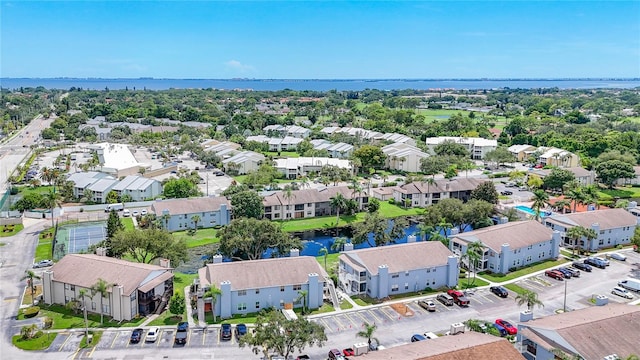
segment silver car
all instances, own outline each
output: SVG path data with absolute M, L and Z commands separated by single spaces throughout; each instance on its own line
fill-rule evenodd
M 39 268 L 48 267 L 53 265 L 53 261 L 51 260 L 42 260 L 38 262 L 33 264 L 33 268 Z
M 626 256 L 619 253 L 612 253 L 608 255 L 608 257 L 619 261 L 626 261 Z
M 634 297 L 629 291 L 621 287 L 614 287 L 611 292 L 611 293 L 615 295 L 620 296 L 627 299 L 633 299 Z

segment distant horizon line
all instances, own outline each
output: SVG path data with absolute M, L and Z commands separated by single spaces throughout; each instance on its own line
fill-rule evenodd
M 481 77 L 473 78 L 177 78 L 163 77 L 161 78 L 151 77 L 52 77 L 0 77 L 0 80 L 204 80 L 227 81 L 364 81 L 368 82 L 377 81 L 608 81 L 612 80 L 619 81 L 640 81 L 640 77 L 534 77 L 530 78 L 524 77 L 502 78 Z

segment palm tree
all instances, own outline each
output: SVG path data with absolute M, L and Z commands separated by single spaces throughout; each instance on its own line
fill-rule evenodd
M 573 213 L 575 213 L 577 208 L 578 203 L 579 204 L 583 204 L 586 199 L 586 197 L 582 191 L 583 190 L 579 187 L 569 188 L 565 193 L 565 198 L 571 200 L 573 203 Z
M 418 224 L 419 235 L 420 235 L 422 240 L 425 241 L 427 240 L 427 236 L 435 231 L 434 227 L 425 223 L 420 223 L 421 224 Z
M 362 330 L 357 333 L 356 332 L 356 337 L 366 338 L 369 346 L 369 350 L 371 348 L 372 339 L 375 340 L 377 344 L 379 344 L 379 340 L 373 336 L 377 328 L 376 324 L 371 325 L 366 322 L 362 325 L 364 325 L 364 330 Z
M 99 278 L 95 284 L 91 286 L 91 298 L 95 297 L 95 295 L 100 294 L 100 319 L 101 325 L 103 322 L 103 315 L 104 311 L 103 306 L 103 299 L 109 295 L 109 289 L 114 285 L 109 283 L 105 279 Z
M 217 298 L 222 295 L 222 290 L 218 288 L 214 285 L 212 285 L 203 293 L 203 298 L 211 298 L 212 306 L 213 321 L 215 322 L 216 320 L 215 310 L 215 306 L 217 302 Z
M 548 204 L 549 200 L 549 195 L 543 190 L 535 190 L 533 194 L 533 201 L 532 208 L 535 212 L 535 218 L 538 222 L 540 219 L 540 212 L 541 208 Z
M 40 185 L 41 183 L 39 179 L 35 178 L 34 178 L 29 181 L 29 182 L 31 186 L 35 188 L 36 187 Z
M 581 226 L 574 226 L 567 230 L 565 234 L 567 238 L 571 240 L 572 246 L 572 254 L 575 254 L 575 250 L 578 245 L 579 247 L 579 239 L 581 239 L 584 234 L 584 232 L 585 228 Z
M 327 248 L 323 246 L 318 252 L 318 256 L 324 256 L 324 264 L 325 272 L 327 269 L 327 257 L 329 252 Z
M 291 208 L 291 201 L 295 196 L 293 193 L 293 189 L 291 185 L 287 185 L 284 187 L 283 194 L 283 198 L 288 201 L 286 202 L 288 203 L 287 208 L 287 214 L 288 216 L 288 212 Z M 292 218 L 292 216 L 287 217 L 287 221 L 288 220 Z
M 167 213 L 164 213 L 161 217 L 164 222 L 165 226 L 164 228 L 168 231 L 168 223 L 171 217 L 171 215 Z
M 335 237 L 333 242 L 330 248 L 333 251 L 339 252 L 343 250 L 344 249 L 344 245 L 348 243 L 348 241 L 347 237 Z
M 571 203 L 571 201 L 566 199 L 561 199 L 554 202 L 552 206 L 555 211 L 558 211 L 564 214 L 566 209 L 570 209 Z
M 87 290 L 88 289 L 80 289 L 78 293 L 78 297 L 76 300 L 81 302 L 83 312 L 84 316 L 85 328 L 85 335 L 88 342 L 88 329 L 87 310 L 86 301 L 87 299 L 91 300 L 91 296 Z
M 598 236 L 598 235 L 594 229 L 589 228 L 585 228 L 583 234 L 586 240 L 586 243 L 588 243 L 592 240 L 597 238 Z
M 38 280 L 42 278 L 41 277 L 37 275 L 31 270 L 26 270 L 24 275 L 20 280 L 22 281 L 26 279 L 31 291 L 32 301 L 32 305 L 35 305 L 35 285 L 34 280 Z
M 476 274 L 479 261 L 483 258 L 484 249 L 483 245 L 480 241 L 476 241 L 469 244 L 466 251 L 464 255 L 468 261 L 469 269 L 471 271 L 473 271 L 473 283 L 475 283 L 476 278 Z M 467 286 L 471 285 L 469 278 L 467 281 Z
M 436 183 L 434 178 L 432 177 L 431 177 L 424 178 L 423 182 L 427 183 L 427 192 L 426 196 L 428 197 L 428 204 L 431 205 L 431 202 L 432 196 L 430 192 L 430 186 L 434 185 Z
M 354 178 L 351 179 L 351 183 L 349 187 L 352 191 L 352 197 L 356 197 L 355 195 L 362 195 L 363 191 L 364 191 L 362 186 L 358 180 L 358 179 L 354 177 Z M 358 199 L 358 211 L 361 210 L 362 206 L 362 198 L 361 196 L 356 198 Z
M 597 187 L 594 185 L 590 185 L 583 188 L 583 194 L 584 192 L 586 198 L 586 202 L 595 204 L 598 209 L 600 208 L 599 202 L 600 198 L 599 192 Z
M 194 223 L 194 230 L 197 231 L 198 227 L 198 223 L 200 222 L 201 218 L 199 215 L 196 214 L 192 216 L 191 219 Z
M 59 206 L 61 203 L 61 196 L 60 194 L 55 192 L 56 191 L 49 191 L 49 192 L 45 194 L 45 201 L 49 208 L 50 208 L 51 214 L 52 227 L 54 227 L 54 208 Z
M 339 193 L 334 196 L 334 197 L 330 198 L 330 206 L 336 209 L 337 217 L 336 223 L 336 227 L 338 226 L 340 218 L 340 209 L 345 207 L 346 205 L 346 198 L 341 194 L 343 193 Z
M 530 290 L 525 290 L 517 295 L 515 299 L 516 303 L 520 306 L 526 304 L 529 311 L 532 311 L 535 305 L 537 305 L 544 308 L 544 304 L 538 299 L 538 294 Z
M 307 290 L 299 290 L 298 292 L 298 296 L 296 300 L 296 302 L 302 300 L 303 304 L 302 313 L 303 316 L 306 312 L 306 308 L 308 292 Z

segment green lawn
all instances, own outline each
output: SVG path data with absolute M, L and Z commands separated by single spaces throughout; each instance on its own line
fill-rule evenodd
M 193 280 L 197 278 L 199 274 L 186 274 L 178 272 L 174 272 L 174 293 L 176 293 L 180 291 L 184 293 L 184 289 L 186 286 L 190 286 L 193 282 Z
M 208 324 L 220 324 L 224 323 L 235 324 L 252 324 L 256 323 L 257 319 L 257 313 L 240 314 L 235 314 L 232 318 L 228 319 L 221 319 L 220 317 L 216 317 L 216 321 L 214 323 L 212 314 L 210 311 L 205 313 L 205 322 Z
M 125 230 L 133 230 L 134 228 L 134 226 L 133 219 L 128 217 L 126 218 L 121 218 L 121 222 L 123 225 Z
M 49 305 L 51 306 L 42 305 L 37 317 L 48 317 L 53 319 L 53 324 L 52 329 L 65 329 L 80 328 L 84 327 L 84 321 L 82 312 L 77 314 L 63 306 L 59 305 Z M 88 323 L 89 327 L 135 327 L 142 323 L 145 318 L 136 319 L 126 322 L 118 322 L 113 320 L 105 315 L 103 325 L 100 324 L 100 314 L 88 313 Z M 18 320 L 23 320 L 24 316 L 21 309 L 18 314 Z
M 549 260 L 538 263 L 532 264 L 531 266 L 509 273 L 505 275 L 499 274 L 479 274 L 484 278 L 490 281 L 495 282 L 502 282 L 512 280 L 516 278 L 530 274 L 537 271 L 542 270 L 559 265 L 566 263 L 569 260 L 563 259 L 557 260 Z
M 477 276 L 475 280 L 471 279 L 471 283 L 467 286 L 467 279 L 460 279 L 459 281 L 459 285 L 462 289 L 466 289 L 485 286 L 489 285 L 489 282 L 486 281 L 478 277 Z
M 290 151 L 281 151 L 279 155 L 278 156 L 278 152 L 265 152 L 264 155 L 267 156 L 271 156 L 275 158 L 277 157 L 288 158 L 297 158 L 301 156 L 296 152 Z
M 35 262 L 42 260 L 48 259 L 52 259 L 52 245 L 53 237 L 46 237 L 50 234 L 54 234 L 52 229 L 48 229 L 41 232 L 39 236 L 39 240 L 38 244 L 36 248 L 35 257 Z
M 23 230 L 24 228 L 23 224 L 16 224 L 14 225 L 3 225 L 0 229 L 0 237 L 7 237 L 12 236 Z
M 175 238 L 179 239 L 183 239 L 187 242 L 187 247 L 190 248 L 216 243 L 217 243 L 221 240 L 217 236 L 217 230 L 213 228 L 208 228 L 204 229 L 198 229 L 196 233 L 192 236 L 188 235 L 188 231 L 181 231 L 172 233 Z
M 183 315 L 177 316 L 174 314 L 167 310 L 168 311 L 165 311 L 161 314 L 155 319 L 148 324 L 148 326 L 159 326 L 176 325 L 180 322 L 183 321 Z
M 525 292 L 526 290 L 526 289 L 517 285 L 512 283 L 513 284 L 508 284 L 504 285 L 504 287 L 518 294 L 521 294 Z
M 601 189 L 598 193 L 600 197 L 600 200 L 612 200 L 615 198 L 623 198 L 621 199 L 630 198 L 640 198 L 640 187 L 632 187 L 620 187 L 613 189 Z
M 13 345 L 20 349 L 25 350 L 44 350 L 48 348 L 56 337 L 56 333 L 43 333 L 42 335 L 36 338 L 27 340 L 23 340 L 20 335 L 16 335 L 12 337 L 12 341 Z
M 410 208 L 406 209 L 386 202 L 380 202 L 380 207 L 379 211 L 380 215 L 387 218 L 391 218 L 403 216 L 410 216 L 419 215 L 423 213 L 425 209 L 417 208 Z
M 353 306 L 350 302 L 346 300 L 342 300 L 342 302 L 340 304 L 340 308 L 341 310 L 345 310 L 353 308 Z
M 28 186 L 23 186 L 19 187 L 19 189 L 20 193 L 24 196 L 31 193 L 37 193 L 44 194 L 48 193 L 53 190 L 53 186 L 52 186 L 46 185 L 48 186 L 40 186 L 36 187 Z
M 338 261 L 339 253 L 332 253 L 327 255 L 326 264 L 326 270 L 328 273 L 330 269 L 333 269 L 337 267 Z M 320 265 L 324 267 L 325 263 L 325 257 L 323 256 L 317 256 L 316 258 Z

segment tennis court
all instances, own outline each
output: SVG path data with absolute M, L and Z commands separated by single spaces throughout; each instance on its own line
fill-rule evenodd
M 106 221 L 100 221 L 98 222 L 91 222 L 72 224 L 68 224 L 62 225 L 58 228 L 58 232 L 56 238 L 56 245 L 54 249 L 55 256 L 54 257 L 58 259 L 69 253 L 81 253 L 86 252 L 89 247 L 102 241 L 106 238 Z

